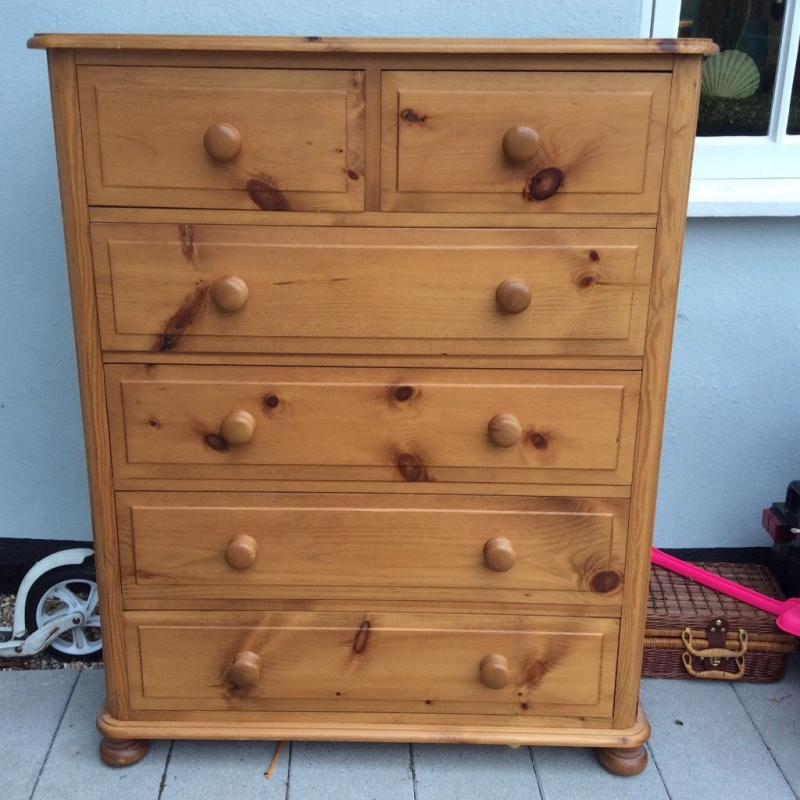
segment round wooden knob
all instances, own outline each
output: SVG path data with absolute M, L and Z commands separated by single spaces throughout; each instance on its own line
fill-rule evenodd
M 491 419 L 488 425 L 488 431 L 491 441 L 496 445 L 500 447 L 510 447 L 518 443 L 523 435 L 522 427 L 518 419 L 513 414 L 498 414 Z
M 526 310 L 529 306 L 531 302 L 531 292 L 529 287 L 522 280 L 516 279 L 509 279 L 500 283 L 497 287 L 495 295 L 496 303 L 499 309 L 503 312 L 509 314 L 518 314 Z
M 516 559 L 515 553 L 512 544 L 509 539 L 502 537 L 496 537 L 486 541 L 483 551 L 485 564 L 491 569 L 498 572 L 508 571 L 514 566 Z
M 233 125 L 226 123 L 215 123 L 208 127 L 204 135 L 203 142 L 208 155 L 214 160 L 222 162 L 231 160 L 239 154 L 242 141 L 240 132 Z
M 258 552 L 258 543 L 252 536 L 245 534 L 236 534 L 229 542 L 225 551 L 225 559 L 229 566 L 238 570 L 243 570 L 249 568 L 255 562 Z
M 481 661 L 479 666 L 480 678 L 484 685 L 492 689 L 501 689 L 508 685 L 510 678 L 510 674 L 507 660 L 505 656 L 498 654 L 491 654 L 484 657 Z
M 255 419 L 251 413 L 245 410 L 237 410 L 232 412 L 224 418 L 220 426 L 220 433 L 225 440 L 230 444 L 236 445 L 245 444 L 251 441 L 254 435 L 256 427 Z
M 234 312 L 239 310 L 246 304 L 249 294 L 249 290 L 247 285 L 244 280 L 236 276 L 227 276 L 216 281 L 211 288 L 211 296 L 214 303 L 220 311 L 227 312 Z
M 532 128 L 524 126 L 514 126 L 506 131 L 503 137 L 502 144 L 503 150 L 506 157 L 509 161 L 516 163 L 524 162 L 532 158 L 538 150 L 540 137 L 538 133 Z
M 243 689 L 252 687 L 257 683 L 260 677 L 261 669 L 261 659 L 255 652 L 249 651 L 240 651 L 235 657 L 233 662 L 230 666 L 227 674 L 228 680 L 236 686 Z

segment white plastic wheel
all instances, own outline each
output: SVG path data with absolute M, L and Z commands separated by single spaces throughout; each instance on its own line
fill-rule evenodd
M 44 589 L 35 608 L 35 621 L 37 628 L 44 626 L 54 617 L 67 611 L 84 614 L 84 623 L 67 631 L 51 642 L 50 647 L 58 653 L 73 658 L 86 658 L 96 655 L 102 648 L 98 591 L 96 581 L 83 577 L 73 577 L 55 583 Z

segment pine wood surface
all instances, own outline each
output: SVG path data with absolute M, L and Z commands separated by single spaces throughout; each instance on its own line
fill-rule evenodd
M 287 738 L 576 745 L 599 747 L 605 768 L 622 773 L 644 768 L 640 746 L 650 732 L 637 702 L 646 593 L 667 377 L 702 56 L 716 50 L 707 40 L 605 41 L 311 40 L 263 38 L 39 35 L 29 43 L 48 52 L 104 623 L 109 707 L 98 724 L 109 739 L 196 738 Z M 145 748 L 124 745 L 128 763 Z
M 128 612 L 126 619 L 130 657 L 141 666 L 141 682 L 132 683 L 132 704 L 135 709 L 322 711 L 326 710 L 418 713 L 525 714 L 606 716 L 611 712 L 613 693 L 613 669 L 618 624 L 615 620 L 455 615 L 260 612 L 205 612 L 187 617 L 175 612 Z M 492 689 L 481 682 L 480 660 L 493 652 L 508 660 L 508 683 Z M 238 654 L 253 653 L 259 663 L 253 684 L 239 687 L 230 672 Z
M 174 352 L 207 351 L 385 352 L 387 339 L 410 352 L 564 354 L 640 355 L 643 351 L 652 257 L 652 232 L 627 230 L 487 231 L 470 230 L 281 228 L 187 225 L 92 225 L 102 343 L 107 350 L 158 350 L 168 321 L 194 293 L 208 288 L 212 292 L 173 347 Z M 496 288 L 510 279 L 524 283 L 533 299 L 522 313 L 505 313 L 496 300 Z M 213 300 L 215 287 L 230 275 L 247 285 L 247 301 L 235 311 L 220 309 Z
M 633 55 L 639 53 L 711 55 L 717 51 L 716 45 L 708 39 L 473 39 L 442 38 L 316 37 L 215 36 L 37 33 L 28 40 L 28 47 L 40 49 L 62 48 L 86 50 L 99 49 L 227 51 L 253 51 L 283 53 L 295 50 L 308 53 L 328 52 L 389 54 L 394 53 L 426 54 L 431 53 L 460 54 L 500 53 L 507 52 L 532 55 L 585 53 L 594 54 L 618 53 Z
M 121 568 L 125 599 L 160 598 L 166 588 L 171 596 L 239 598 L 257 599 L 264 596 L 312 599 L 334 596 L 403 601 L 439 599 L 442 589 L 450 599 L 492 603 L 598 604 L 617 609 L 620 605 L 626 540 L 627 502 L 604 499 L 394 497 L 390 496 L 212 493 L 122 493 L 117 494 Z M 507 539 L 515 562 L 505 571 L 494 571 L 486 560 L 485 545 L 496 539 Z M 240 536 L 251 540 L 252 560 L 236 569 L 227 560 L 227 548 Z
M 608 212 L 653 212 L 657 207 L 670 77 L 666 74 L 606 73 L 505 73 L 500 83 L 496 73 L 428 72 L 384 72 L 382 99 L 382 209 L 405 211 L 475 211 L 586 212 L 601 208 Z M 501 145 L 505 132 L 514 125 L 531 125 L 539 140 L 533 156 L 514 164 L 504 157 Z M 557 167 L 564 183 L 551 195 L 527 199 L 525 189 L 530 176 Z
M 152 365 L 107 365 L 106 374 L 115 474 L 121 477 L 229 477 L 404 481 L 410 483 L 459 480 L 545 482 L 630 483 L 640 375 L 626 372 L 556 371 L 424 370 L 293 368 L 191 367 Z M 492 419 L 504 413 L 520 419 L 520 438 L 511 446 L 497 446 L 486 431 Z M 243 411 L 253 419 L 252 441 L 231 444 L 221 429 L 227 415 Z

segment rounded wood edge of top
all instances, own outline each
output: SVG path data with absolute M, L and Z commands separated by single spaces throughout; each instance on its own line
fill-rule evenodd
M 620 54 L 711 55 L 718 52 L 718 46 L 710 39 L 681 38 L 599 39 L 499 39 L 415 38 L 345 38 L 312 36 L 289 37 L 111 34 L 36 33 L 26 41 L 29 49 L 158 50 L 256 52 L 364 53 L 389 54 L 415 53 L 424 54 L 540 54 L 559 55 L 600 54 L 609 55 Z

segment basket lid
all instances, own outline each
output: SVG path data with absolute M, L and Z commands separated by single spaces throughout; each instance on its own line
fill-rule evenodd
M 685 626 L 704 628 L 713 617 L 723 617 L 733 626 L 745 628 L 751 637 L 754 633 L 786 635 L 777 628 L 774 616 L 687 579 L 661 567 L 651 566 L 646 627 L 668 629 Z M 715 562 L 698 565 L 709 571 L 774 598 L 784 599 L 777 581 L 767 568 L 757 564 L 748 564 Z

